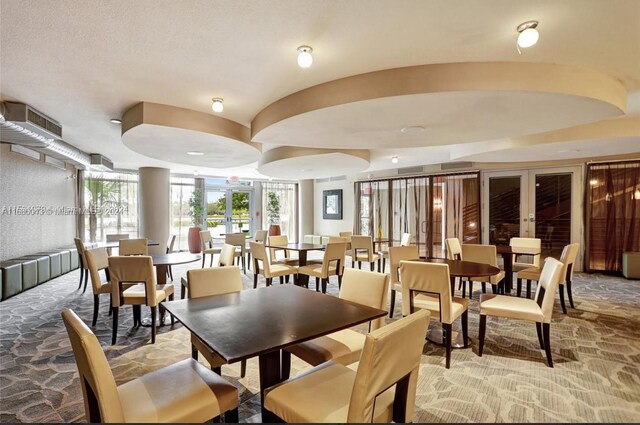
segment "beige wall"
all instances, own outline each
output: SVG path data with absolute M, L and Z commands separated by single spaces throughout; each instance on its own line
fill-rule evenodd
M 354 179 L 347 177 L 347 180 L 336 181 L 332 182 L 314 183 L 314 234 L 325 235 L 337 235 L 342 231 L 353 231 L 354 199 Z M 338 189 L 343 189 L 343 220 L 326 220 L 322 218 L 322 192 L 325 190 L 335 190 Z
M 76 180 L 67 178 L 76 173 L 75 168 L 70 165 L 64 170 L 45 164 L 42 159 L 37 161 L 9 150 L 11 145 L 2 143 L 0 147 L 0 261 L 46 250 L 72 245 L 76 232 L 76 215 L 35 214 L 21 215 L 9 214 L 7 209 L 13 207 L 75 207 L 75 190 Z

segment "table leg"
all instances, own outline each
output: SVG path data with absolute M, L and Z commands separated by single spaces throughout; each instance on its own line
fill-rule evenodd
M 260 389 L 261 402 L 262 422 L 265 423 L 273 422 L 271 412 L 270 412 L 264 408 L 264 390 L 283 381 L 282 380 L 281 371 L 281 353 L 279 349 L 259 356 L 259 367 Z
M 157 284 L 159 285 L 167 283 L 167 279 L 168 265 L 156 265 Z
M 505 276 L 505 292 L 511 292 L 513 284 L 513 275 L 512 264 L 513 258 L 511 253 L 503 253 L 502 256 L 504 264 Z
M 443 336 L 443 331 L 442 324 L 438 322 L 431 325 L 430 326 L 426 336 L 428 340 L 438 345 L 444 345 Z M 464 338 L 461 331 L 453 330 L 452 333 L 452 348 L 457 349 L 463 348 L 467 348 L 464 344 Z M 469 344 L 471 340 L 469 337 Z
M 306 266 L 307 262 L 307 251 L 303 250 L 301 250 L 298 254 L 299 266 L 301 267 Z M 298 285 L 306 287 L 308 285 L 309 275 L 299 274 L 298 277 Z

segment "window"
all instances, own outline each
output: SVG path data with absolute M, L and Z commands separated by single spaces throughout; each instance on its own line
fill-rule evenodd
M 171 191 L 170 195 L 171 199 L 171 234 L 176 234 L 176 239 L 174 247 L 174 251 L 188 251 L 188 229 L 192 225 L 188 207 L 189 200 L 193 193 L 194 189 L 194 178 L 171 177 Z
M 271 223 L 269 221 L 269 205 L 277 205 L 279 208 L 279 222 L 282 234 L 287 235 L 290 242 L 298 242 L 297 227 L 297 184 L 293 183 L 286 183 L 264 182 L 262 192 L 262 205 L 263 229 L 268 229 Z
M 84 216 L 85 224 L 85 240 L 90 242 L 105 241 L 107 234 L 127 234 L 131 237 L 138 237 L 138 174 L 102 172 L 86 172 L 84 180 L 84 193 L 85 207 L 87 212 Z

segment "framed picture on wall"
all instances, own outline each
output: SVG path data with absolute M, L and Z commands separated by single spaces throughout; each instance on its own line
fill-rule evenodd
M 334 220 L 341 220 L 343 215 L 342 198 L 342 188 L 337 190 L 327 190 L 323 191 L 323 219 Z

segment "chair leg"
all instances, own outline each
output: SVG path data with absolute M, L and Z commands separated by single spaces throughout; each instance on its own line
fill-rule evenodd
M 486 328 L 486 315 L 482 314 L 480 314 L 479 325 L 479 335 L 478 350 L 478 354 L 481 358 L 482 357 Z
M 446 352 L 446 368 L 449 369 L 450 367 L 451 356 L 452 330 L 452 324 L 446 324 L 442 323 L 443 331 L 443 335 L 445 340 Z
M 97 322 L 97 318 L 99 309 L 99 296 L 98 294 L 94 294 L 94 309 L 93 313 L 92 326 L 95 327 Z
M 373 271 L 375 270 L 375 262 L 371 262 L 370 265 L 370 270 Z
M 245 258 L 246 257 L 242 256 L 242 261 L 243 273 L 246 275 L 247 270 Z
M 173 327 L 175 324 L 175 317 L 170 313 L 169 313 L 171 320 L 171 326 Z M 169 297 L 169 301 L 173 301 L 174 299 L 174 294 L 171 294 Z
M 221 366 L 217 366 L 219 367 L 211 367 L 211 370 L 215 373 L 221 376 Z
M 382 257 L 382 269 L 381 271 L 383 274 L 386 269 L 386 257 Z
M 251 269 L 251 254 L 249 250 L 247 253 L 247 267 L 250 271 Z
M 484 282 L 482 282 L 482 293 L 486 293 L 486 283 Z
M 282 380 L 286 380 L 289 379 L 290 375 L 291 363 L 291 353 L 285 349 L 281 351 L 281 374 Z
M 472 299 L 473 287 L 473 281 L 470 280 L 468 281 L 469 285 L 469 297 L 470 301 Z
M 140 305 L 132 305 L 133 317 L 134 318 L 133 323 L 134 327 L 139 325 L 141 324 L 140 319 L 141 321 L 141 309 Z
M 271 286 L 272 284 L 272 282 L 273 278 L 267 278 L 266 281 L 266 286 Z
M 362 267 L 362 262 L 360 261 L 358 261 L 358 268 L 361 269 Z
M 204 268 L 205 264 L 205 260 L 206 254 L 203 253 L 202 256 L 202 267 L 200 268 Z
M 461 314 L 462 315 L 461 319 L 463 339 L 464 348 L 468 348 L 468 310 Z
M 284 284 L 284 276 L 279 276 L 279 281 L 281 285 Z
M 191 347 L 191 353 L 192 359 L 196 360 L 197 362 L 199 355 L 197 348 L 192 344 Z
M 155 306 L 151 308 L 151 343 L 153 344 L 155 343 L 156 335 L 156 325 L 157 307 Z
M 286 275 L 285 278 L 285 283 L 286 283 L 288 284 L 290 279 L 290 275 Z
M 84 270 L 85 269 L 81 268 L 79 270 L 80 273 L 79 278 L 79 285 L 77 289 L 75 290 L 79 290 L 82 286 L 83 282 Z
M 343 276 L 341 274 L 339 275 L 338 276 L 338 282 L 339 290 L 341 289 L 342 279 Z
M 84 272 L 84 282 L 83 295 L 86 291 L 88 282 L 88 269 L 85 269 Z
M 214 254 L 212 252 L 210 262 L 210 267 L 213 267 Z
M 170 266 L 169 265 L 168 270 L 169 276 L 171 280 L 172 282 L 173 280 L 172 267 Z
M 543 334 L 544 344 L 548 365 L 549 367 L 553 368 L 553 363 L 550 345 L 550 324 L 548 323 L 544 323 L 542 324 L 543 330 Z
M 328 281 L 328 278 L 323 278 L 322 281 L 322 293 L 326 293 Z
M 521 278 L 517 278 L 517 290 L 516 288 L 517 297 L 521 297 L 522 287 L 522 280 Z
M 112 295 L 110 293 L 109 296 L 109 310 L 108 315 L 111 316 L 113 311 Z
M 253 278 L 254 276 L 253 288 L 256 289 L 257 287 L 258 280 L 258 276 L 257 271 L 254 271 L 254 275 Z
M 391 290 L 390 305 L 389 314 L 389 318 L 393 318 L 393 317 L 395 306 L 396 291 L 393 289 Z
M 527 286 L 526 295 L 529 300 L 531 297 L 531 281 L 532 280 L 528 279 L 526 281 Z
M 186 285 L 184 285 L 181 281 L 181 299 L 184 299 L 186 296 L 186 292 L 187 290 Z
M 542 323 L 538 322 L 536 322 L 536 328 L 538 339 L 540 349 L 544 349 L 544 345 L 542 331 Z
M 565 290 L 565 286 L 564 284 L 560 284 L 559 287 L 559 291 L 560 301 L 563 313 L 567 315 L 567 311 L 565 303 L 565 296 L 564 292 Z
M 498 290 L 497 285 L 491 284 L 493 294 L 497 294 L 498 293 L 497 288 Z
M 567 292 L 571 308 L 575 308 L 572 295 L 572 281 L 569 279 L 567 279 L 566 282 Z
M 236 407 L 237 408 L 228 411 L 224 413 L 224 419 L 225 423 L 239 423 L 238 412 L 238 408 Z
M 465 281 L 461 279 L 460 283 L 462 286 L 462 298 L 465 298 L 466 296 L 466 281 Z
M 113 310 L 113 314 L 112 335 L 112 344 L 113 346 L 116 342 L 118 324 L 119 308 L 114 306 Z
M 246 360 L 242 360 L 241 363 L 241 370 L 240 374 L 241 378 L 244 378 L 246 375 Z

